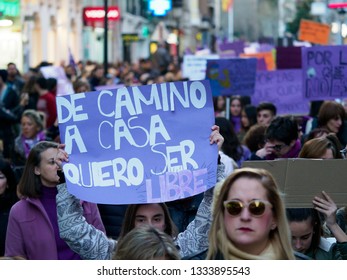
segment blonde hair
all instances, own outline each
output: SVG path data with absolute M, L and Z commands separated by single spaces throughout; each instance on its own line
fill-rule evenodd
M 298 156 L 300 158 L 312 158 L 317 159 L 322 158 L 328 149 L 332 150 L 333 157 L 342 159 L 343 158 L 340 152 L 343 148 L 341 144 L 335 134 L 330 133 L 330 134 L 325 137 L 321 137 L 312 139 L 307 141 L 303 146 Z
M 274 218 L 276 221 L 277 227 L 269 233 L 269 239 L 276 254 L 276 258 L 281 259 L 295 259 L 290 239 L 291 236 L 288 223 L 285 212 L 285 207 L 280 194 L 279 190 L 273 177 L 267 170 L 251 168 L 242 168 L 237 170 L 225 179 L 225 180 L 221 186 L 214 194 L 214 202 L 212 223 L 209 235 L 209 249 L 207 255 L 207 259 L 215 259 L 218 254 L 222 254 L 224 258 L 228 258 L 229 254 L 228 248 L 232 247 L 235 252 L 240 258 L 247 258 L 248 254 L 237 249 L 227 236 L 227 235 L 224 223 L 224 207 L 223 203 L 227 198 L 230 189 L 236 180 L 244 177 L 258 180 L 266 190 L 268 200 L 273 206 L 272 210 Z
M 140 226 L 133 229 L 122 238 L 120 240 L 117 245 L 116 251 L 114 255 L 113 259 L 118 260 L 153 260 L 158 259 L 175 260 L 179 260 L 180 258 L 179 252 L 174 243 L 172 237 L 165 233 L 152 226 L 144 225 L 145 226 Z
M 44 129 L 43 117 L 41 113 L 43 113 L 36 110 L 30 109 L 26 109 L 22 114 L 22 119 L 23 117 L 27 117 L 29 118 L 33 121 L 34 121 L 37 126 L 39 127 L 40 131 Z

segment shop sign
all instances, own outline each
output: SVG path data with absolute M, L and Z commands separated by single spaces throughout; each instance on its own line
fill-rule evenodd
M 83 17 L 84 25 L 87 26 L 92 26 L 94 27 L 104 22 L 105 12 L 104 7 L 100 6 L 101 7 L 97 7 L 93 6 L 95 7 L 85 7 L 83 11 Z M 108 7 L 107 18 L 109 22 L 116 21 L 120 20 L 120 12 L 118 7 L 116 6 L 110 6 L 112 7 Z

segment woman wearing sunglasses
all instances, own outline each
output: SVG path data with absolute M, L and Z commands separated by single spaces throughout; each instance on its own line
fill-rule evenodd
M 207 259 L 242 259 L 246 260 L 259 259 L 273 260 L 278 259 L 284 260 L 289 259 L 295 259 L 292 247 L 290 241 L 290 233 L 285 213 L 285 208 L 276 184 L 271 174 L 267 171 L 262 169 L 244 168 L 237 170 L 226 179 L 220 187 L 219 192 L 215 189 L 214 198 L 213 220 L 209 237 L 209 249 L 207 255 Z

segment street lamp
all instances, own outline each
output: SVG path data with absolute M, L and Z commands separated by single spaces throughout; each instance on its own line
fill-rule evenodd
M 104 9 L 105 13 L 104 18 L 104 76 L 107 77 L 108 67 L 108 0 L 104 0 Z

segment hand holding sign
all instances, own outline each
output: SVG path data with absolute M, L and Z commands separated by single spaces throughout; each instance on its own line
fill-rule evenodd
M 68 153 L 64 150 L 65 146 L 65 144 L 59 144 L 56 156 L 54 160 L 58 166 L 62 169 L 62 163 L 65 162 L 69 162 L 69 158 Z
M 214 125 L 212 127 L 212 132 L 210 136 L 210 144 L 212 144 L 216 143 L 218 147 L 218 150 L 221 150 L 222 145 L 224 141 L 224 140 L 223 136 L 219 133 L 220 129 L 219 126 L 215 125 Z
M 347 242 L 347 236 L 337 223 L 336 219 L 336 215 L 337 207 L 335 203 L 325 191 L 322 191 L 322 198 L 317 196 L 313 199 L 314 208 L 324 215 L 326 220 L 326 224 L 329 229 L 338 242 Z

